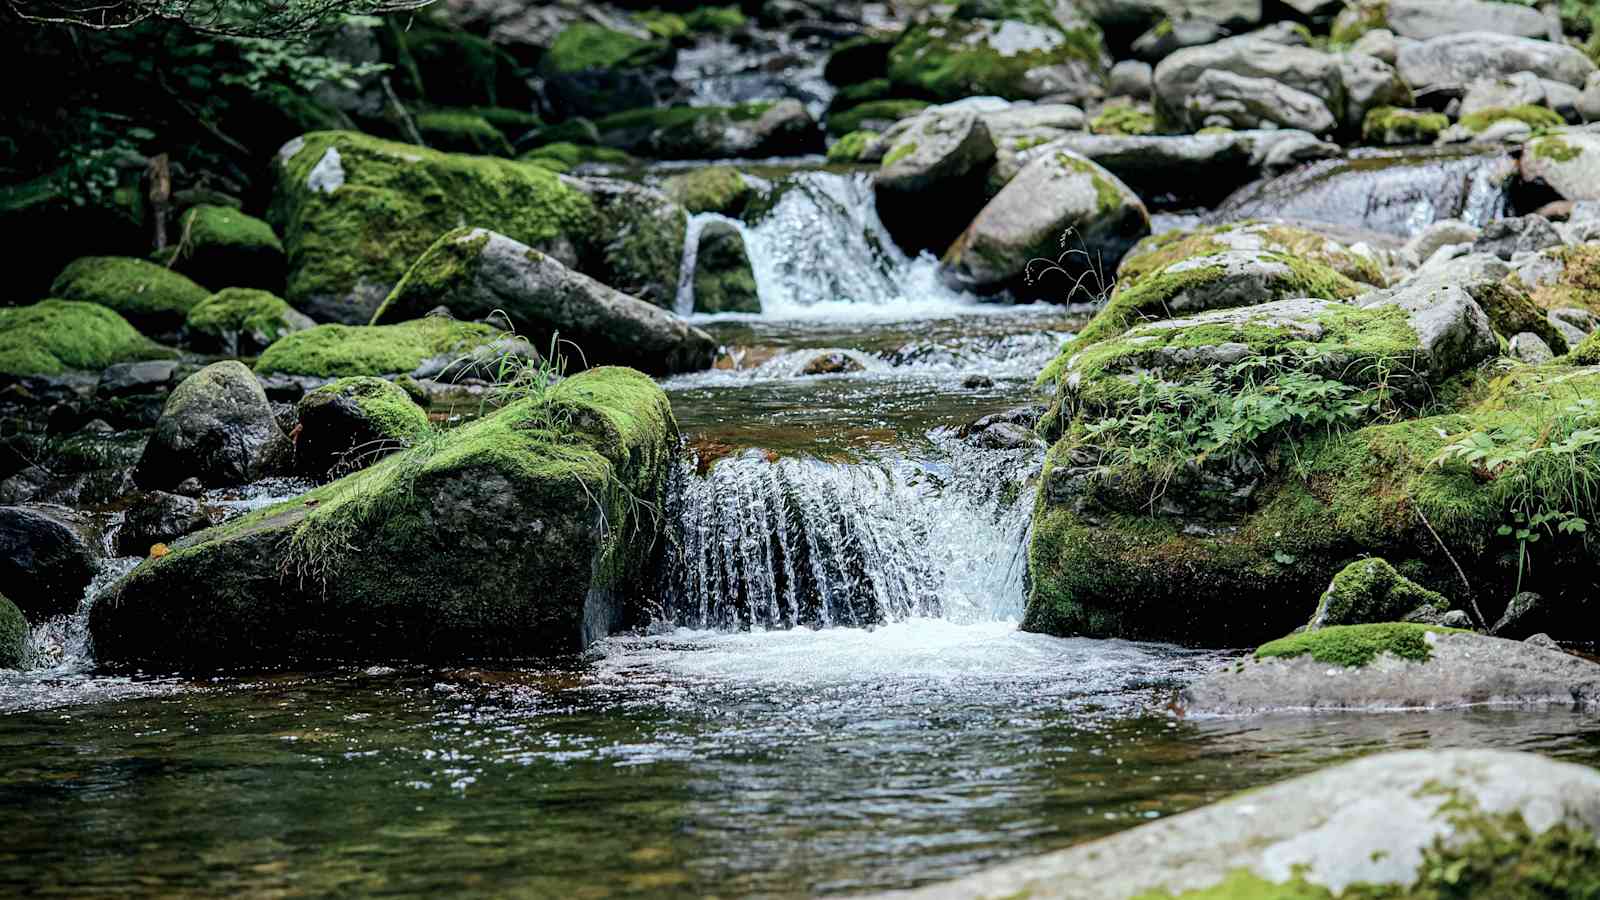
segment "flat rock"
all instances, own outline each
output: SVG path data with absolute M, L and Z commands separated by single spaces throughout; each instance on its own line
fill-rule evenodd
M 1414 91 L 1443 90 L 1461 93 L 1469 83 L 1481 78 L 1505 77 L 1520 72 L 1530 72 L 1539 77 L 1581 87 L 1596 65 L 1578 49 L 1546 41 L 1481 31 L 1445 35 L 1401 47 L 1397 60 L 1398 73 Z

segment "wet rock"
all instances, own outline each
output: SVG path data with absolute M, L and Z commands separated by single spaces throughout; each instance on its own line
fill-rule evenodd
M 577 268 L 609 287 L 670 310 L 676 298 L 687 233 L 688 213 L 663 191 L 621 179 L 585 178 L 568 180 L 590 198 L 594 206 L 596 230 Z
M 1600 665 L 1522 642 L 1464 632 L 1445 632 L 1431 626 L 1388 623 L 1330 628 L 1265 644 L 1240 669 L 1224 668 L 1184 690 L 1181 702 L 1188 713 L 1241 714 L 1279 709 L 1334 709 L 1443 708 L 1477 705 L 1544 705 L 1600 707 Z
M 1028 274 L 1029 263 L 1038 259 L 1059 260 L 1067 281 L 1040 289 L 1059 291 L 1072 289 L 1072 279 L 1093 264 L 1111 268 L 1134 243 L 1149 232 L 1149 214 L 1137 195 L 1125 184 L 1095 163 L 1066 149 L 1056 149 L 1028 163 L 982 210 L 943 256 L 946 277 L 967 288 L 988 291 L 1017 286 Z
M 0 481 L 0 505 L 11 505 L 24 503 L 40 495 L 51 481 L 51 473 L 37 465 L 32 465 Z
M 1238 37 L 1176 52 L 1161 62 L 1154 71 L 1156 109 L 1162 119 L 1192 131 L 1210 124 L 1225 124 L 1239 129 L 1267 123 L 1317 132 L 1331 131 L 1342 113 L 1342 79 L 1339 56 L 1305 48 L 1287 46 L 1251 37 Z M 1217 123 L 1207 121 L 1214 116 L 1222 120 Z
M 1490 629 L 1490 634 L 1496 637 L 1518 640 L 1547 629 L 1553 624 L 1551 610 L 1540 594 L 1524 590 L 1513 597 L 1502 615 Z
M 210 365 L 184 380 L 170 395 L 138 465 L 136 481 L 148 489 L 169 490 L 191 476 L 208 486 L 243 485 L 286 467 L 290 449 L 288 439 L 277 425 L 270 404 L 254 374 L 240 362 L 228 361 Z
M 1531 364 L 1537 364 L 1548 362 L 1553 359 L 1555 355 L 1547 343 L 1537 335 L 1530 332 L 1519 332 L 1509 339 L 1508 355 L 1515 359 Z
M 456 660 L 572 654 L 623 624 L 622 592 L 640 581 L 660 543 L 660 505 L 679 441 L 667 396 L 646 375 L 622 369 L 600 367 L 563 380 L 548 397 L 569 424 L 555 441 L 539 428 L 542 406 L 530 398 L 448 432 L 435 447 L 419 448 L 386 479 L 357 474 L 253 515 L 177 541 L 168 555 L 147 560 L 111 589 L 91 612 L 89 626 L 99 665 L 200 668 L 287 664 L 296 660 Z
M 798 100 L 786 99 L 773 102 L 754 103 L 731 107 L 705 107 L 662 109 L 631 110 L 595 122 L 603 144 L 635 154 L 665 159 L 723 159 L 802 155 L 823 150 L 824 136 L 816 121 Z
M 1600 201 L 1600 133 L 1588 131 L 1569 131 L 1535 138 L 1524 147 L 1520 160 L 1521 174 L 1524 181 L 1545 186 L 1565 199 L 1579 201 Z
M 971 439 L 980 448 L 992 450 L 1015 450 L 1043 445 L 1041 439 L 1030 429 L 1018 424 L 1007 422 L 996 422 L 985 428 L 973 431 Z
M 1539 77 L 1576 86 L 1582 86 L 1596 65 L 1575 48 L 1542 40 L 1476 31 L 1441 36 L 1401 47 L 1397 62 L 1399 75 L 1416 92 L 1444 92 L 1459 96 L 1470 82 L 1482 78 L 1506 77 L 1521 72 L 1530 72 Z
M 29 652 L 29 631 L 28 624 L 22 613 L 15 604 L 4 596 L 0 594 L 0 669 L 20 669 L 27 660 Z
M 1425 621 L 1443 615 L 1451 605 L 1444 596 L 1423 587 L 1399 574 L 1388 562 L 1380 558 L 1369 558 L 1351 563 L 1339 572 L 1322 596 L 1306 628 L 1312 631 L 1327 627 L 1407 620 Z
M 1067 30 L 1011 20 L 972 19 L 929 22 L 909 28 L 891 52 L 887 71 L 890 82 L 909 95 L 948 100 L 987 95 L 1013 99 L 1054 99 L 1079 105 L 1104 96 L 1105 70 L 1109 64 L 1098 29 L 1086 21 Z
M 401 387 L 380 378 L 362 376 L 340 379 L 306 394 L 296 406 L 297 424 L 293 441 L 296 469 L 319 479 L 332 473 L 341 475 L 361 469 L 396 451 L 407 448 L 430 432 L 431 427 L 427 414 Z
M 801 374 L 809 376 L 843 374 L 862 371 L 865 366 L 857 359 L 848 353 L 835 351 L 818 354 L 806 363 L 801 369 Z
M 590 365 L 623 364 L 660 374 L 709 368 L 717 345 L 711 337 L 674 314 L 616 290 L 568 268 L 552 258 L 503 235 L 478 228 L 463 228 L 446 233 L 422 257 L 374 317 L 374 321 L 404 323 L 443 303 L 458 319 L 482 319 L 499 309 L 520 332 L 543 341 L 553 332 L 577 344 Z M 384 374 L 375 372 L 340 372 L 323 374 Z
M 1124 257 L 1116 272 L 1118 289 L 1125 290 L 1134 287 L 1138 281 L 1179 261 L 1234 251 L 1289 257 L 1327 267 L 1352 281 L 1378 287 L 1389 284 L 1385 269 L 1396 268 L 1382 251 L 1361 240 L 1343 240 L 1329 233 L 1295 225 L 1269 222 L 1245 222 L 1197 227 L 1180 232 L 1174 231 L 1145 238 Z
M 109 366 L 101 374 L 95 390 L 97 397 L 111 398 L 147 394 L 164 393 L 169 387 L 180 365 L 175 360 L 150 360 L 140 362 L 120 363 Z
M 120 556 L 147 556 L 152 546 L 159 543 L 171 543 L 179 538 L 218 524 L 222 518 L 220 510 L 202 504 L 193 498 L 166 492 L 156 491 L 140 495 L 132 502 L 116 535 Z
M 922 115 L 891 146 L 872 182 L 880 218 L 894 239 L 907 250 L 942 249 L 985 203 L 985 172 L 995 156 L 995 145 L 982 117 L 972 110 L 955 110 L 936 115 Z M 935 209 L 926 202 L 930 192 L 939 194 L 941 201 Z
M 966 376 L 962 382 L 962 387 L 971 390 L 989 388 L 994 386 L 994 380 L 990 377 L 977 372 Z
M 1458 219 L 1445 219 L 1433 223 L 1425 227 L 1405 244 L 1404 252 L 1416 265 L 1429 260 L 1440 248 L 1450 245 L 1475 243 L 1482 233 L 1480 229 Z
M 694 307 L 696 311 L 709 313 L 726 312 L 759 313 L 761 306 L 755 278 L 742 235 L 737 227 L 727 222 L 713 221 L 705 225 L 700 232 L 696 255 L 694 277 Z
M 1503 260 L 1509 260 L 1518 253 L 1532 252 L 1563 244 L 1561 236 L 1549 221 L 1538 215 L 1528 215 L 1519 217 L 1494 220 L 1485 225 L 1480 236 L 1473 244 L 1473 252 L 1494 254 Z
M 1123 60 L 1112 67 L 1109 76 L 1109 93 L 1114 96 L 1124 96 L 1142 100 L 1151 97 L 1153 90 L 1153 67 L 1148 63 L 1135 60 Z
M 1008 863 L 954 881 L 904 893 L 905 900 L 986 897 L 1071 898 L 1075 900 L 1127 900 L 1134 897 L 1286 898 L 1352 896 L 1350 885 L 1395 896 L 1431 891 L 1433 873 L 1448 866 L 1462 884 L 1461 896 L 1488 896 L 1506 882 L 1502 866 L 1453 863 L 1497 847 L 1490 859 L 1542 860 L 1553 858 L 1545 846 L 1571 847 L 1570 855 L 1556 851 L 1578 868 L 1596 857 L 1592 835 L 1600 824 L 1600 773 L 1585 765 L 1554 761 L 1533 753 L 1431 749 L 1375 755 L 1287 781 L 1060 851 Z M 1474 892 L 1478 879 L 1492 879 L 1488 892 Z
M 1533 39 L 1545 39 L 1550 26 L 1544 15 L 1534 7 L 1504 4 L 1493 0 L 1389 0 L 1385 5 L 1385 23 L 1396 35 L 1421 40 L 1467 32 L 1487 32 Z
M 26 615 L 36 620 L 71 612 L 76 608 L 104 553 L 99 530 L 89 516 L 64 506 L 30 504 L 0 507 L 0 583 L 4 583 L 6 594 Z
M 226 288 L 197 305 L 190 311 L 186 324 L 190 344 L 200 351 L 235 355 L 256 356 L 283 335 L 315 327 L 315 321 L 289 306 L 284 300 L 266 291 L 246 288 Z

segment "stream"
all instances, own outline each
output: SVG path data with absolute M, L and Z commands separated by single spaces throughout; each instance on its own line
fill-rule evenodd
M 985 304 L 939 285 L 931 257 L 906 258 L 881 234 L 864 174 L 802 172 L 765 220 L 743 228 L 763 301 L 762 315 L 696 316 L 740 365 L 663 381 L 692 454 L 675 473 L 666 502 L 669 549 L 653 595 L 654 624 L 557 663 L 495 668 L 374 667 L 191 678 L 98 675 L 82 632 L 85 609 L 132 561 L 113 561 L 76 615 L 39 628 L 48 658 L 31 671 L 0 674 L 0 809 L 7 810 L 0 893 L 105 897 L 319 896 L 372 893 L 558 897 L 809 896 L 914 886 L 1093 838 L 1358 755 L 1401 748 L 1501 747 L 1600 765 L 1600 724 L 1578 713 L 1493 710 L 1181 720 L 1166 710 L 1174 691 L 1234 652 L 1036 635 L 1016 630 L 1026 593 L 1025 544 L 1042 445 L 991 446 L 962 435 L 973 420 L 1039 401 L 1032 380 L 1083 317 L 1061 306 Z M 1376 203 L 1388 231 L 1422 214 Z

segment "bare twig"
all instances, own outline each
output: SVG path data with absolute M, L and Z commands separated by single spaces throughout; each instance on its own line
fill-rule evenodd
M 1473 612 L 1480 627 L 1487 631 L 1488 623 L 1477 603 L 1474 590 L 1463 569 L 1433 527 L 1419 506 L 1413 506 L 1419 519 L 1435 540 L 1460 577 Z

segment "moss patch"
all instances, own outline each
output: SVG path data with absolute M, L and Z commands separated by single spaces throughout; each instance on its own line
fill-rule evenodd
M 562 172 L 569 171 L 585 164 L 618 165 L 632 165 L 638 161 L 625 152 L 611 148 L 576 144 L 568 142 L 557 142 L 536 147 L 520 156 L 519 160 L 541 165 L 549 168 L 551 163 L 557 164 Z
M 0 669 L 20 669 L 27 658 L 29 637 L 29 628 L 24 616 L 14 603 L 4 596 L 0 594 Z
M 1449 124 L 1449 118 L 1442 113 L 1383 106 L 1369 110 L 1363 122 L 1362 133 L 1364 142 L 1390 145 L 1432 143 Z
M 852 163 L 861 161 L 867 149 L 880 138 L 877 132 L 862 130 L 850 132 L 839 139 L 828 149 L 827 158 L 830 163 Z
M 1386 561 L 1380 558 L 1371 558 L 1351 563 L 1338 573 L 1329 588 L 1322 596 L 1312 619 L 1312 627 L 1388 622 L 1404 618 L 1423 608 L 1442 614 L 1450 608 L 1449 601 L 1441 594 L 1424 588 L 1401 575 Z
M 425 144 L 439 151 L 508 157 L 513 155 L 511 145 L 501 130 L 481 116 L 469 112 L 446 110 L 438 110 L 420 113 L 415 116 L 415 124 Z
M 994 95 L 1009 99 L 1031 99 L 1035 93 L 1028 83 L 1029 72 L 1040 67 L 1074 64 L 1099 73 L 1104 49 L 1099 31 L 1091 26 L 1067 31 L 1049 30 L 1055 46 L 1004 53 L 994 47 L 988 39 L 992 28 L 1005 26 L 1001 23 L 954 20 L 917 25 L 907 30 L 889 55 L 888 77 L 900 89 L 945 102 L 976 95 Z
M 540 62 L 541 70 L 554 74 L 564 74 L 584 71 L 635 67 L 657 61 L 662 50 L 660 45 L 626 33 L 612 30 L 593 22 L 580 22 L 569 26 L 560 32 Z
M 1350 251 L 1315 231 L 1294 225 L 1246 221 L 1171 232 L 1143 241 L 1122 261 L 1117 270 L 1117 289 L 1129 289 L 1145 276 L 1187 259 L 1205 256 L 1231 249 L 1258 249 L 1299 258 L 1328 267 L 1350 279 L 1377 287 L 1384 287 L 1388 283 L 1377 263 L 1368 257 Z
M 1294 658 L 1308 655 L 1317 662 L 1352 668 L 1363 667 L 1381 654 L 1388 653 L 1400 658 L 1423 663 L 1431 659 L 1432 651 L 1424 635 L 1448 633 L 1458 630 L 1418 624 L 1390 622 L 1386 623 L 1333 626 L 1286 637 L 1263 645 L 1253 654 L 1257 660 L 1276 658 Z
M 189 311 L 209 296 L 208 291 L 185 276 L 146 260 L 124 257 L 83 257 L 69 264 L 57 277 L 51 287 L 52 297 L 98 304 L 115 311 L 140 330 L 157 333 L 174 330 L 181 326 Z
M 1600 314 L 1600 245 L 1590 243 L 1577 246 L 1560 248 L 1553 253 L 1563 265 L 1562 271 L 1553 283 L 1542 285 L 1532 291 L 1532 300 L 1540 308 L 1546 310 L 1567 307 L 1574 307 Z
M 1148 110 L 1139 108 L 1128 104 L 1114 104 L 1106 107 L 1089 122 L 1090 131 L 1096 134 L 1129 135 L 1146 135 L 1155 133 L 1156 125 L 1154 114 Z
M 1525 123 L 1536 130 L 1565 127 L 1566 122 L 1559 114 L 1545 107 L 1527 105 L 1507 108 L 1491 108 L 1478 111 L 1462 117 L 1459 123 L 1468 130 L 1474 133 L 1482 132 L 1494 123 L 1505 120 L 1513 120 Z
M 282 299 L 266 291 L 243 288 L 228 288 L 214 295 L 191 310 L 186 324 L 192 339 L 197 335 L 205 335 L 208 346 L 217 347 L 233 346 L 237 350 L 237 340 L 242 335 L 249 335 L 254 346 L 263 349 L 283 336 L 303 327 L 305 320 Z
M 115 312 L 99 304 L 51 299 L 24 307 L 0 308 L 0 374 L 14 376 L 57 375 L 72 371 L 98 371 L 119 362 L 174 358 L 177 353 L 143 336 Z
M 1569 144 L 1557 136 L 1546 136 L 1530 143 L 1530 150 L 1535 156 L 1561 163 L 1570 162 L 1582 155 L 1584 149 Z
M 667 195 L 684 207 L 690 213 L 712 212 L 735 217 L 741 213 L 755 191 L 753 185 L 737 170 L 728 166 L 708 166 L 668 178 L 662 186 Z
M 330 377 L 407 374 L 415 371 L 429 360 L 462 356 L 499 338 L 502 333 L 486 324 L 456 321 L 436 315 L 393 325 L 371 326 L 322 325 L 285 336 L 267 348 L 256 364 L 255 371 L 260 375 L 279 374 Z
M 890 148 L 881 162 L 881 167 L 886 169 L 915 153 L 919 145 L 914 141 L 901 141 Z

